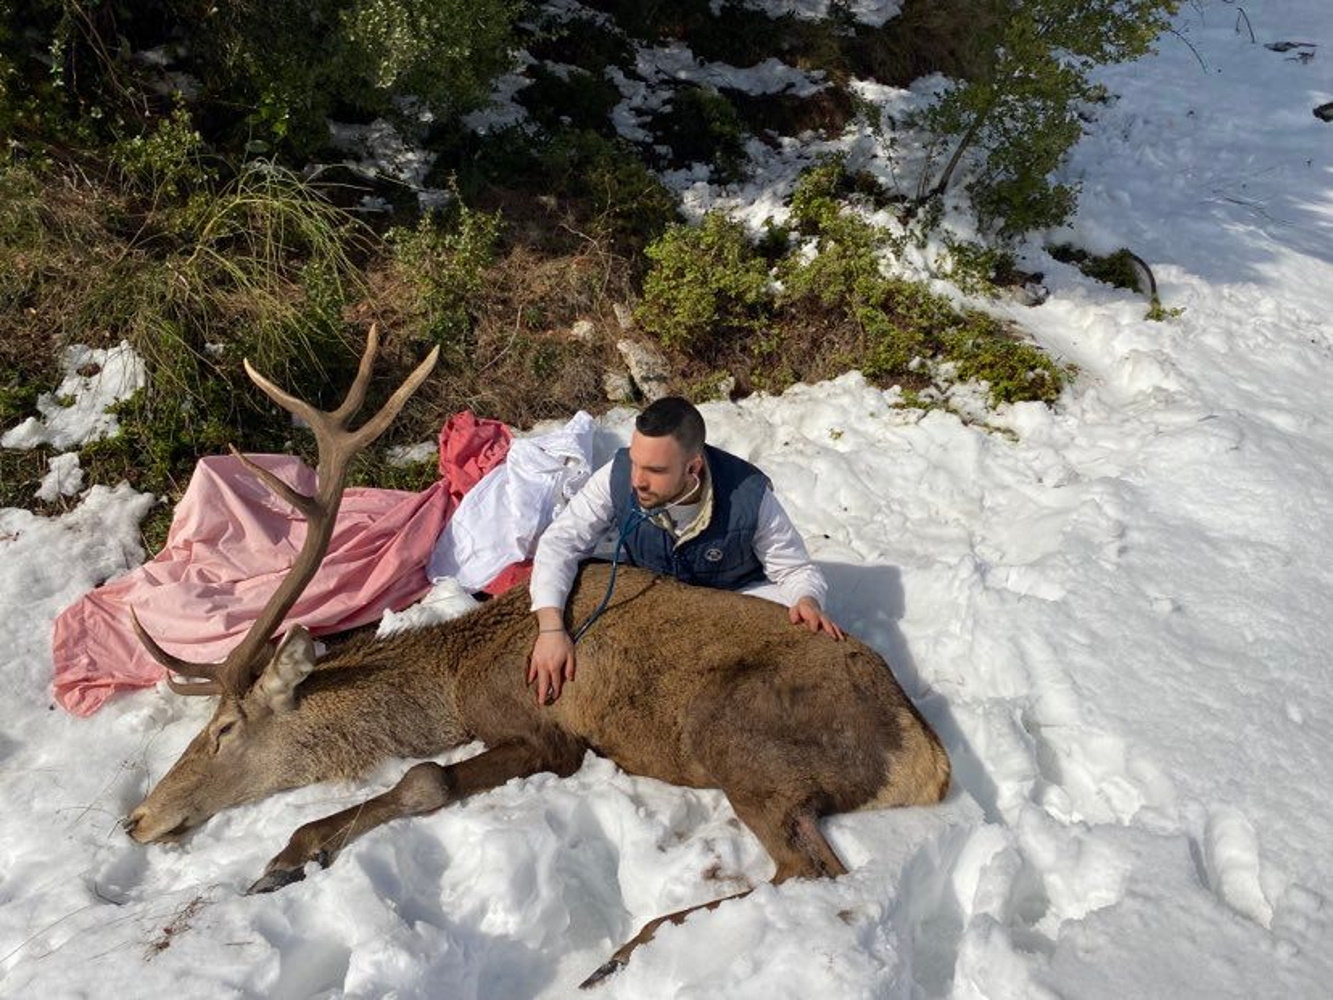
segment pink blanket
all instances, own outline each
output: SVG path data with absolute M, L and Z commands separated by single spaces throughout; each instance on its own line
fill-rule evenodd
M 88 716 L 116 691 L 151 686 L 166 672 L 144 652 L 130 626 L 129 607 L 167 652 L 198 662 L 220 661 L 248 628 L 293 561 L 305 536 L 305 521 L 276 497 L 233 457 L 202 458 L 174 515 L 165 548 L 147 564 L 84 596 L 56 619 L 53 638 L 56 700 L 75 715 Z M 430 587 L 423 570 L 437 536 L 464 493 L 505 458 L 511 437 L 505 425 L 461 412 L 447 422 L 440 435 L 440 480 L 422 493 L 356 488 L 345 491 L 328 553 L 315 577 L 286 618 L 286 623 L 303 623 L 315 634 L 332 633 L 377 620 L 385 608 L 398 610 L 419 598 Z M 261 455 L 251 457 L 303 492 L 313 492 L 316 477 L 309 467 L 289 456 Z

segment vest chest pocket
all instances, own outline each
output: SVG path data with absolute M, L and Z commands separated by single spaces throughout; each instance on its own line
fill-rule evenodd
M 732 532 L 721 538 L 705 538 L 686 546 L 685 551 L 677 553 L 678 561 L 688 566 L 691 581 L 702 585 L 733 589 L 747 584 L 762 575 L 762 568 L 753 552 L 752 536 L 745 532 Z

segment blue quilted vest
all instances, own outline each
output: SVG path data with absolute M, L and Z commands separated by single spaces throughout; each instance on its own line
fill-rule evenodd
M 629 563 L 697 585 L 734 590 L 765 579 L 762 564 L 754 553 L 753 544 L 761 501 L 770 481 L 752 464 L 706 444 L 705 455 L 713 489 L 712 517 L 702 533 L 677 547 L 671 533 L 648 520 L 641 520 L 627 534 L 622 552 Z M 611 490 L 617 526 L 624 527 L 627 517 L 639 509 L 630 484 L 630 462 L 627 449 L 621 449 L 614 455 L 611 478 Z

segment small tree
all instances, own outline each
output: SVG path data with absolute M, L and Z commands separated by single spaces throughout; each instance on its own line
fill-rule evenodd
M 935 154 L 953 150 L 938 175 L 923 171 L 920 194 L 923 200 L 947 191 L 966 153 L 979 148 L 980 163 L 967 188 L 982 222 L 1006 237 L 1056 224 L 1069 216 L 1075 206 L 1075 191 L 1067 185 L 1051 183 L 1050 176 L 1081 134 L 1077 105 L 1102 96 L 1088 76 L 1096 66 L 1135 59 L 1151 51 L 1153 41 L 1167 28 L 1179 5 L 1178 0 L 996 0 L 1000 12 L 991 61 L 973 78 L 945 92 L 914 121 L 935 136 Z

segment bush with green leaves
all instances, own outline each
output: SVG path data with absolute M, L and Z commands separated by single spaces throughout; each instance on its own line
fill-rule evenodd
M 895 248 L 893 238 L 844 205 L 835 193 L 845 181 L 841 161 L 820 162 L 800 179 L 792 199 L 791 227 L 803 240 L 769 234 L 764 241 L 778 254 L 772 279 L 769 260 L 750 242 L 742 226 L 717 213 L 707 215 L 700 226 L 673 226 L 647 252 L 653 262 L 636 316 L 643 329 L 700 368 L 694 383 L 716 385 L 718 365 L 744 371 L 751 387 L 779 391 L 809 373 L 822 378 L 854 366 L 880 384 L 925 385 L 935 364 L 950 363 L 956 379 L 986 382 L 992 405 L 1029 399 L 1053 403 L 1064 384 L 1066 372 L 1034 345 L 982 311 L 961 309 L 923 283 L 885 273 Z
M 809 255 L 791 255 L 778 266 L 786 299 L 816 298 L 826 306 L 845 306 L 855 311 L 876 298 L 883 280 L 881 259 L 900 250 L 898 239 L 871 224 L 847 205 L 864 187 L 863 179 L 847 171 L 845 157 L 837 156 L 824 159 L 801 174 L 789 202 L 793 226 L 812 241 Z
M 1070 244 L 1066 243 L 1046 247 L 1054 259 L 1077 266 L 1082 273 L 1101 282 L 1147 295 L 1149 300 L 1149 308 L 1145 316 L 1149 321 L 1162 322 L 1183 314 L 1183 307 L 1165 307 L 1161 301 L 1155 278 L 1148 264 L 1127 248 L 1121 248 L 1106 255 L 1097 255 Z
M 629 144 L 623 140 L 606 138 L 589 130 L 560 130 L 541 143 L 538 151 L 541 162 L 538 175 L 548 180 L 556 196 L 586 202 L 593 237 L 609 236 L 633 250 L 639 249 L 658 237 L 678 216 L 675 198 L 648 169 Z
M 990 246 L 974 241 L 970 241 L 946 234 L 944 241 L 946 253 L 944 274 L 963 294 L 994 296 L 997 292 L 997 286 L 1015 274 L 1016 262 L 1013 254 L 1004 247 Z
M 500 215 L 476 211 L 464 204 L 456 193 L 447 211 L 424 214 L 414 228 L 395 228 L 386 235 L 393 251 L 395 269 L 414 290 L 415 308 L 422 322 L 427 339 L 444 347 L 457 360 L 461 359 L 471 333 L 476 302 L 484 290 L 487 270 L 495 261 L 502 224 Z
M 320 406 L 333 386 L 344 384 L 357 358 L 345 343 L 344 311 L 365 295 L 359 265 L 369 243 L 367 230 L 313 187 L 279 165 L 259 160 L 220 180 L 205 162 L 189 116 L 180 110 L 141 139 L 113 149 L 116 168 L 102 182 L 45 160 L 0 166 L 0 413 L 6 423 L 26 415 L 36 391 L 48 391 L 57 376 L 48 363 L 54 348 L 73 342 L 107 345 L 128 339 L 149 367 L 149 386 L 121 405 L 122 436 L 91 448 L 84 463 L 94 481 L 128 479 L 139 488 L 165 494 L 184 482 L 196 457 L 233 443 L 243 448 L 279 448 L 291 431 L 273 420 L 270 404 L 246 381 L 239 362 L 244 356 L 281 384 L 300 386 Z M 45 356 L 45 366 L 27 356 Z
M 750 243 L 742 226 L 718 211 L 707 215 L 699 226 L 675 224 L 645 251 L 653 265 L 644 282 L 643 296 L 635 316 L 641 327 L 668 347 L 700 353 L 730 338 L 752 333 L 760 327 L 771 305 L 770 280 L 767 264 Z
M 206 164 L 207 153 L 202 136 L 185 106 L 179 102 L 169 115 L 159 119 L 142 132 L 116 142 L 111 148 L 112 161 L 121 169 L 121 177 L 128 189 L 168 203 L 187 197 L 216 177 L 216 172 Z
M 1079 105 L 1103 97 L 1089 75 L 1097 66 L 1135 59 L 1147 53 L 1179 7 L 1178 0 L 994 0 L 997 7 L 990 47 L 993 57 L 970 78 L 946 91 L 914 121 L 931 135 L 936 172 L 922 175 L 922 195 L 938 195 L 948 189 L 966 155 L 977 157 L 967 188 L 981 222 L 1003 238 L 1058 224 L 1071 214 L 1077 201 L 1073 187 L 1053 182 L 1051 176 L 1081 134 Z
M 247 114 L 234 124 L 237 139 L 261 139 L 304 155 L 327 144 L 327 119 L 393 114 L 396 100 L 413 97 L 445 120 L 482 102 L 492 78 L 509 66 L 512 22 L 518 5 L 508 0 L 320 0 L 307 4 L 243 2 L 215 6 L 198 24 L 198 43 L 208 54 L 198 56 L 206 100 L 215 105 L 239 101 Z

